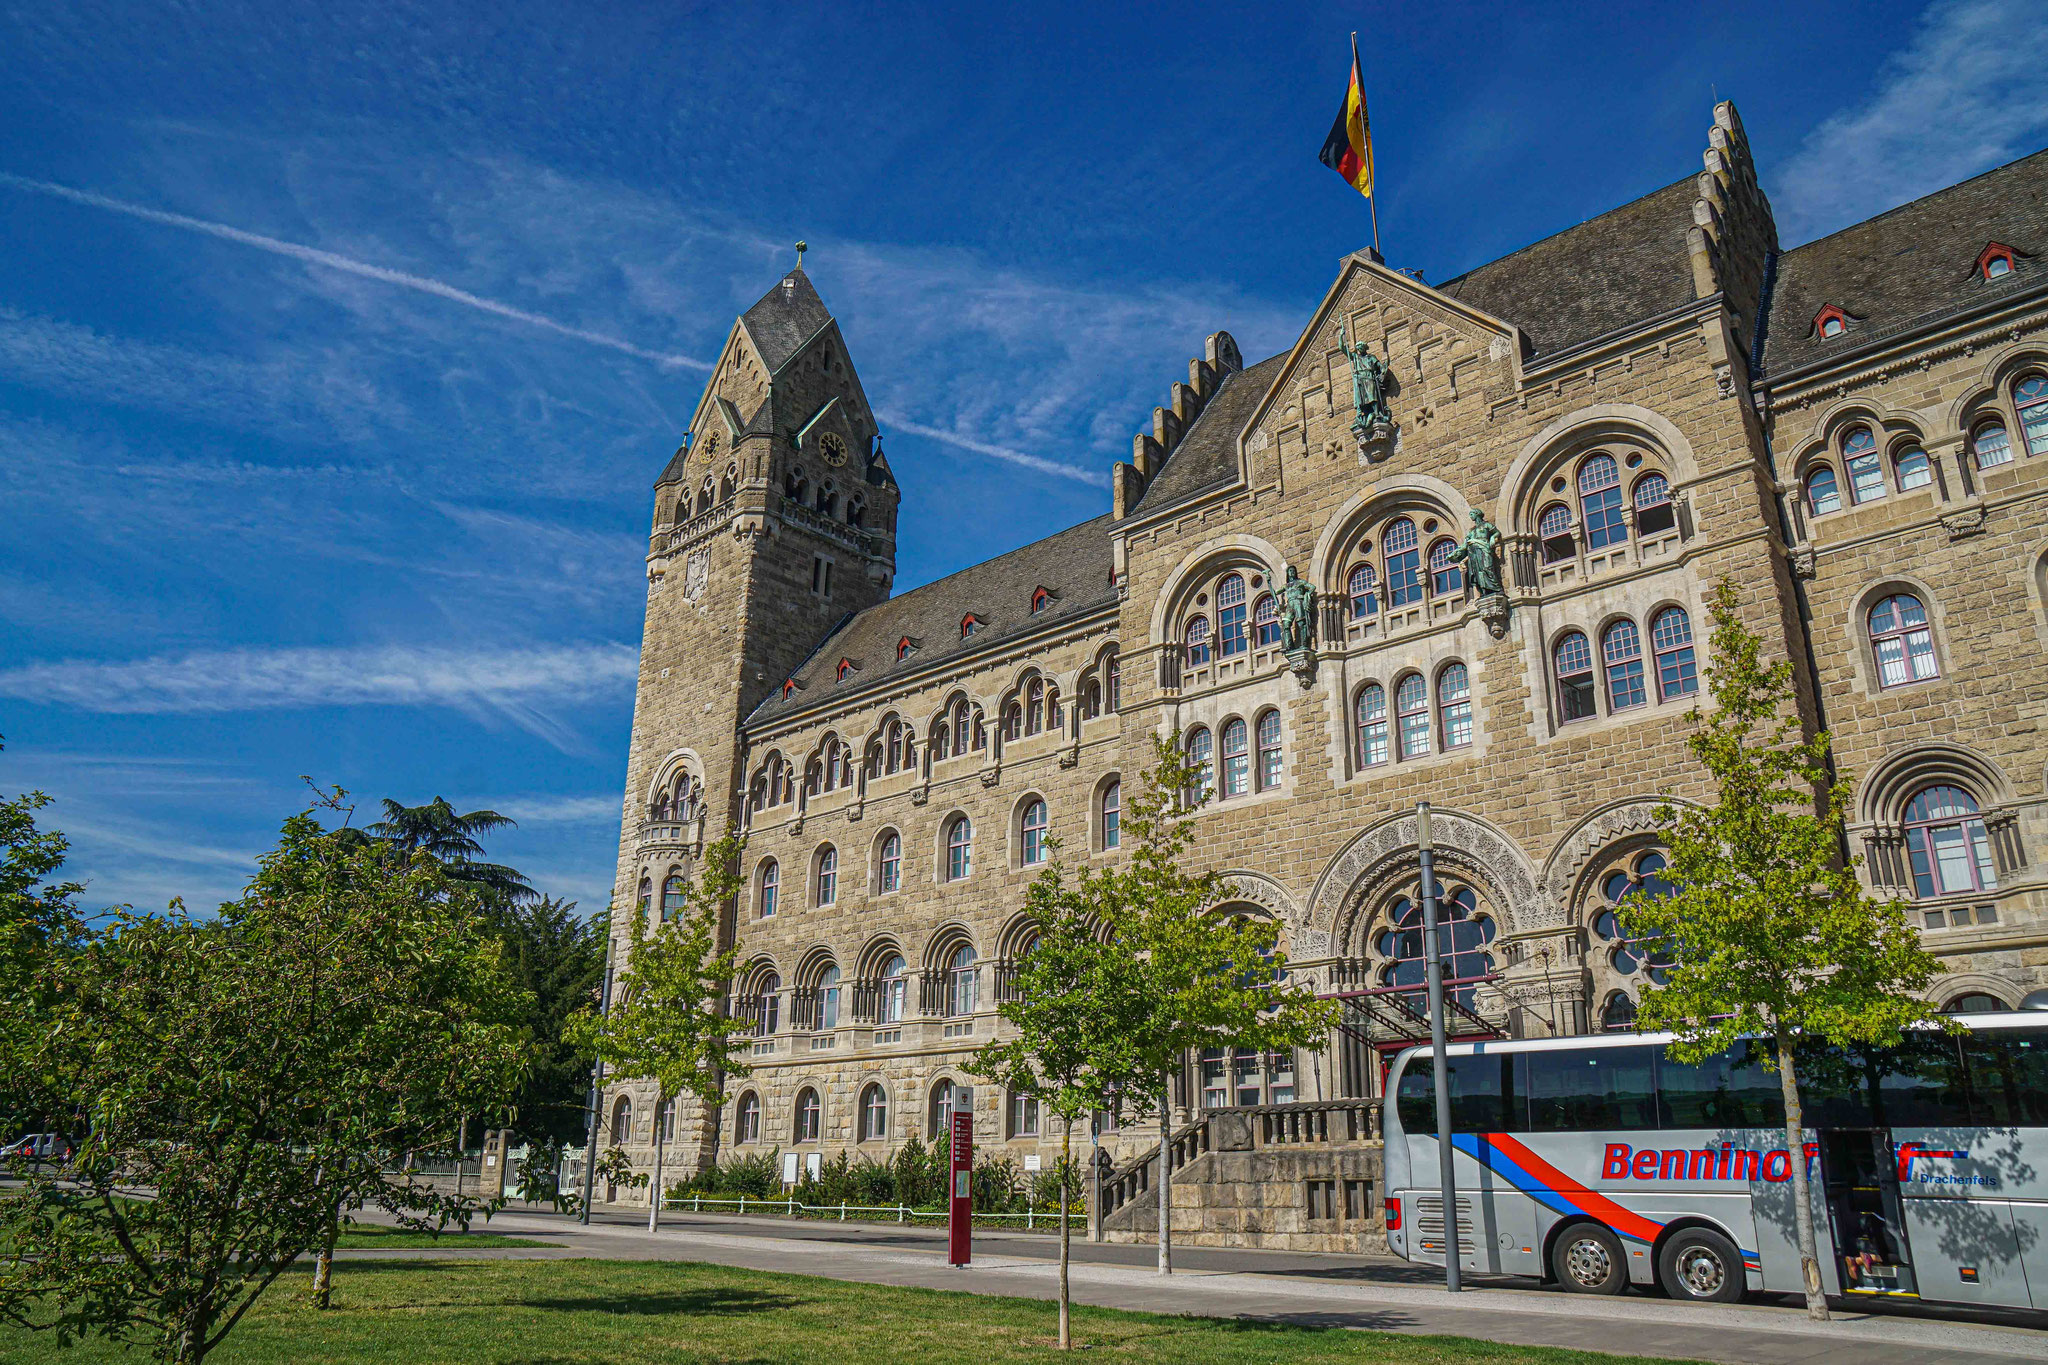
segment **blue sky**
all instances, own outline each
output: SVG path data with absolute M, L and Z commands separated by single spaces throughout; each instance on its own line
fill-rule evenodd
M 1715 94 L 1737 100 L 1790 246 L 2048 143 L 2048 31 L 2025 3 L 1516 6 L 1407 5 L 987 7 L 259 3 L 111 6 L 79 0 L 0 13 L 0 716 L 0 792 L 44 788 L 94 902 L 209 904 L 234 893 L 311 776 L 361 795 L 496 806 L 522 822 L 492 848 L 550 892 L 601 905 L 611 884 L 651 491 L 734 315 L 775 280 L 796 237 L 853 350 L 905 492 L 899 588 L 1103 511 L 1109 466 L 1208 332 L 1228 327 L 1254 358 L 1286 346 L 1344 254 L 1369 239 L 1363 204 L 1314 159 L 1342 91 L 1349 31 L 1361 30 L 1389 261 L 1438 281 L 1697 170 Z

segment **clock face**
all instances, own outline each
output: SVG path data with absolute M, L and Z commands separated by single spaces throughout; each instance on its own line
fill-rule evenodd
M 842 439 L 836 434 L 828 433 L 821 440 L 822 457 L 827 464 L 836 468 L 845 465 L 848 457 L 847 447 Z

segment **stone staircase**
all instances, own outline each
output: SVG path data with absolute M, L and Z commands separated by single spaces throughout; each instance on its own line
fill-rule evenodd
M 1281 1105 L 1209 1109 L 1171 1136 L 1173 1236 L 1175 1244 L 1316 1251 L 1383 1251 L 1381 1143 L 1378 1100 L 1353 1099 Z M 1103 1236 L 1111 1242 L 1144 1243 L 1157 1238 L 1158 1145 L 1114 1168 L 1100 1188 Z

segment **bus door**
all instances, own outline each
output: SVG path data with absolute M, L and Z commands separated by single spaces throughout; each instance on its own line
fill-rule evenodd
M 1839 1277 L 1844 1292 L 1855 1294 L 1916 1296 L 1918 1292 L 1889 1134 L 1886 1130 L 1848 1129 L 1819 1131 L 1822 1182 Z

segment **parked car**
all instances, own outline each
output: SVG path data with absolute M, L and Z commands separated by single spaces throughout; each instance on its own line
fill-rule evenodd
M 47 1132 L 26 1134 L 0 1148 L 0 1159 L 61 1162 L 68 1160 L 74 1150 L 69 1140 L 61 1134 Z

